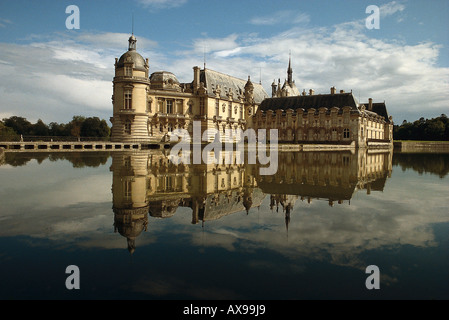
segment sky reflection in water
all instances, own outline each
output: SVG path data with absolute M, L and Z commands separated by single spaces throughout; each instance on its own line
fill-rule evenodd
M 162 151 L 143 152 L 85 153 L 8 153 L 0 168 L 1 229 L 0 234 L 1 299 L 333 299 L 449 299 L 449 217 L 448 180 L 449 154 L 412 154 L 329 152 L 280 153 L 278 173 L 274 176 L 260 176 L 257 165 L 212 165 L 172 166 Z M 65 267 L 76 264 L 81 270 L 81 291 L 65 289 Z M 380 290 L 367 290 L 365 268 L 372 263 L 380 268 Z

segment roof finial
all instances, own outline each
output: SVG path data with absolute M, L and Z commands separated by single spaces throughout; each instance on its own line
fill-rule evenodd
M 132 15 L 132 34 L 129 39 L 129 45 L 128 50 L 131 51 L 135 51 L 136 49 L 136 43 L 137 41 L 134 35 L 134 12 Z

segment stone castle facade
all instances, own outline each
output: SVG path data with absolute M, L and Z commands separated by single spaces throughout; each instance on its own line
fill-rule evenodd
M 272 84 L 272 94 L 271 99 L 261 84 L 251 82 L 250 78 L 243 80 L 210 69 L 193 67 L 193 82 L 181 84 L 173 73 L 165 71 L 149 72 L 149 61 L 141 56 L 136 50 L 137 39 L 132 35 L 129 39 L 128 51 L 115 61 L 115 76 L 113 80 L 113 110 L 111 139 L 115 142 L 135 142 L 151 144 L 158 144 L 168 142 L 170 133 L 177 129 L 185 129 L 191 134 L 193 130 L 193 123 L 197 121 L 201 124 L 201 133 L 211 128 L 220 133 L 221 141 L 226 141 L 225 130 L 268 129 L 278 129 L 278 138 L 280 142 L 289 143 L 340 144 L 358 147 L 383 146 L 391 147 L 393 123 L 384 103 L 359 103 L 351 92 L 347 93 L 341 90 L 338 94 L 333 86 L 329 94 L 315 94 L 313 90 L 299 92 L 294 81 L 290 58 L 287 72 L 287 78 L 282 86 L 280 82 Z M 215 137 L 213 131 L 209 130 L 208 141 L 213 141 Z
M 129 50 L 115 62 L 115 76 L 113 82 L 113 94 L 112 140 L 119 142 L 130 142 L 159 143 L 167 141 L 170 133 L 175 129 L 185 129 L 192 133 L 194 120 L 200 122 L 202 132 L 212 128 L 224 133 L 226 129 L 240 129 L 244 130 L 252 125 L 252 117 L 255 113 L 259 104 L 268 96 L 261 84 L 253 84 L 248 77 L 247 81 L 208 69 L 193 68 L 193 81 L 189 83 L 180 83 L 173 73 L 165 71 L 159 71 L 149 74 L 149 63 L 136 50 L 136 38 L 132 35 L 129 39 Z M 210 141 L 215 137 L 212 133 Z

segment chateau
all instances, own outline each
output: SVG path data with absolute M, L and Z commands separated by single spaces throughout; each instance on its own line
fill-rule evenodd
M 252 118 L 261 102 L 269 96 L 261 85 L 240 79 L 208 69 L 193 68 L 193 81 L 189 83 L 180 83 L 173 73 L 165 71 L 158 71 L 149 75 L 149 62 L 142 57 L 136 50 L 136 38 L 132 35 L 129 39 L 129 50 L 115 62 L 115 76 L 113 82 L 113 93 L 112 141 L 127 142 L 137 141 L 147 143 L 157 143 L 168 141 L 168 135 L 175 129 L 185 129 L 192 133 L 193 121 L 200 121 L 202 132 L 214 128 L 223 133 L 227 129 L 240 129 L 244 130 L 252 125 Z M 209 138 L 213 140 L 214 134 Z
M 225 141 L 225 130 L 268 129 L 278 129 L 278 141 L 283 143 L 347 145 L 353 147 L 391 147 L 393 123 L 384 103 L 373 103 L 371 98 L 368 103 L 359 103 L 351 92 L 337 91 L 333 86 L 328 94 L 315 94 L 312 89 L 300 92 L 293 80 L 290 58 L 287 73 L 287 78 L 282 86 L 279 78 L 277 85 L 273 81 L 271 99 L 261 84 L 253 83 L 249 77 L 245 80 L 205 68 L 193 67 L 193 82 L 181 84 L 173 73 L 165 71 L 157 71 L 150 74 L 149 60 L 142 57 L 136 50 L 137 40 L 133 34 L 129 39 L 128 51 L 115 61 L 115 76 L 113 80 L 113 110 L 111 138 L 113 142 L 136 142 L 150 144 L 158 144 L 168 142 L 170 133 L 176 129 L 185 129 L 192 134 L 193 122 L 200 122 L 202 134 L 208 129 L 214 129 L 221 134 L 221 141 Z M 209 130 L 208 141 L 213 141 L 215 137 L 213 131 Z

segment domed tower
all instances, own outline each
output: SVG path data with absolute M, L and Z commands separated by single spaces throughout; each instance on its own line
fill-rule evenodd
M 142 232 L 147 230 L 149 205 L 147 195 L 148 177 L 148 170 L 147 166 L 149 154 L 145 153 L 140 153 L 114 152 L 112 155 L 112 163 L 110 169 L 113 173 L 112 182 L 112 206 L 114 214 L 114 232 L 118 232 L 127 239 L 128 249 L 132 254 L 136 247 L 135 240 Z
M 148 92 L 150 88 L 149 71 L 148 59 L 145 60 L 136 50 L 136 45 L 137 41 L 135 36 L 131 35 L 129 39 L 129 44 L 128 51 L 122 55 L 119 60 L 116 57 L 115 68 L 115 76 L 113 80 L 113 97 L 112 95 L 113 111 L 111 137 L 112 141 L 117 142 L 129 142 L 137 140 L 144 141 L 149 140 L 148 125 L 148 117 L 146 113 L 146 109 L 148 104 Z

